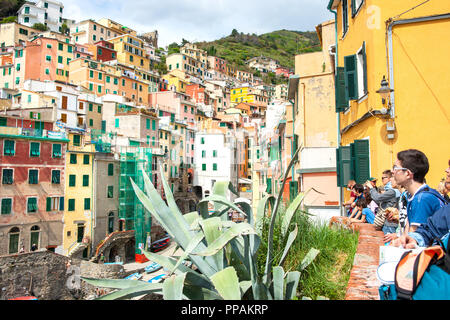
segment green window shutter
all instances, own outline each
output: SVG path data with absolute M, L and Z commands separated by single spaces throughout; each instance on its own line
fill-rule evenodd
M 353 178 L 354 174 L 353 173 L 353 169 L 351 151 L 351 146 L 343 146 L 337 149 L 336 148 L 336 153 L 337 183 L 339 187 L 345 187 L 348 181 Z
M 206 164 L 202 164 L 202 171 L 206 171 Z
M 215 163 L 213 163 L 213 171 L 217 171 L 217 164 Z
M 4 155 L 11 156 L 13 156 L 15 153 L 15 141 L 11 140 L 4 140 Z
M 38 170 L 29 170 L 29 184 L 38 184 Z
M 63 57 L 62 56 L 58 56 L 58 63 L 63 63 Z
M 271 192 L 272 194 L 272 178 L 267 178 L 266 182 L 267 188 L 266 187 L 266 192 L 270 194 Z
M 107 198 L 113 198 L 113 193 L 114 195 L 113 191 L 114 186 L 113 188 L 113 186 L 108 186 L 107 189 Z
M 77 162 L 77 154 L 70 154 L 70 164 L 76 164 Z
M 52 147 L 52 157 L 55 158 L 61 158 L 62 154 L 61 147 L 62 149 L 61 144 L 53 144 Z
M 84 187 L 89 186 L 89 175 L 83 175 L 83 181 L 82 186 Z
M 213 157 L 217 157 L 217 150 L 213 150 Z
M 9 214 L 11 213 L 12 205 L 12 199 L 8 198 L 4 198 L 6 199 L 2 199 L 1 204 L 1 214 Z
M 37 198 L 28 198 L 27 205 L 27 212 L 30 213 L 37 212 Z
M 204 150 L 202 150 L 202 158 L 205 158 L 206 156 L 206 151 Z
M 68 199 L 68 211 L 75 211 L 75 199 Z
M 80 146 L 81 136 L 79 135 L 73 135 L 73 145 L 76 146 Z
M 115 128 L 119 128 L 119 120 L 117 117 L 115 120 Z
M 298 182 L 296 181 L 290 181 L 289 184 L 290 200 L 293 201 L 297 195 L 298 193 Z
M 90 200 L 92 199 L 88 198 L 85 198 L 84 201 L 84 210 L 90 210 Z
M 344 59 L 345 76 L 346 92 L 346 99 L 349 100 L 354 100 L 358 99 L 358 87 L 357 64 L 357 56 L 355 55 L 351 55 L 349 56 L 345 56 Z
M 90 156 L 88 155 L 84 155 L 83 160 L 83 164 L 89 164 L 90 160 Z
M 92 78 L 94 77 L 94 73 L 93 70 L 90 70 L 89 73 L 89 77 Z
M 91 113 L 93 110 L 93 104 L 91 103 L 89 103 L 88 108 L 88 109 Z
M 106 76 L 106 83 L 110 83 L 110 76 Z
M 155 146 L 155 138 L 153 135 L 152 140 L 152 146 Z
M 156 122 L 153 118 L 152 121 L 152 130 L 156 130 Z
M 110 163 L 109 165 L 108 163 L 108 176 L 113 176 L 114 172 L 114 164 Z
M 146 129 L 150 129 L 150 119 L 146 119 Z
M 91 126 L 92 128 L 93 124 L 93 119 L 89 119 L 89 126 Z
M 69 175 L 69 187 L 75 187 L 76 183 L 76 175 Z
M 55 184 L 60 184 L 60 170 L 53 170 L 52 173 L 52 183 Z
M 367 65 L 366 48 L 366 44 L 364 40 L 362 49 L 363 61 L 363 70 L 364 94 L 367 94 L 368 92 L 367 75 Z
M 336 100 L 335 98 L 336 106 L 336 112 L 341 112 L 346 110 L 349 106 L 349 102 L 346 95 L 346 89 L 345 72 L 345 68 L 341 67 L 337 67 L 337 71 L 335 85 L 336 86 L 335 90 L 335 94 Z
M 201 139 L 201 144 L 205 144 L 205 141 L 203 137 Z
M 106 129 L 106 121 L 104 120 L 102 120 L 101 125 L 101 129 L 102 133 L 105 133 Z
M 13 182 L 13 169 L 3 169 L 2 174 L 2 184 L 12 184 Z
M 46 210 L 47 212 L 51 211 L 51 205 L 52 199 L 51 197 L 47 197 L 46 200 Z
M 40 153 L 39 148 L 40 150 L 40 143 L 32 142 L 30 144 L 30 157 L 39 157 Z
M 350 145 L 351 149 L 351 154 L 352 164 L 354 175 L 354 179 L 357 183 L 362 184 L 370 178 L 370 167 L 369 162 L 370 158 L 369 147 L 369 140 L 356 140 Z
M 64 210 L 64 197 L 60 197 L 59 202 L 59 210 L 62 211 Z
M 351 6 L 352 16 L 353 18 L 356 14 L 357 9 L 356 6 L 355 0 L 351 0 Z

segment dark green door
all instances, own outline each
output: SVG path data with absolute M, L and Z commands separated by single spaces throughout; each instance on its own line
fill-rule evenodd
M 39 248 L 39 232 L 38 232 L 35 231 L 30 233 L 30 249 L 31 251 L 31 246 L 34 244 L 36 244 L 37 248 Z
M 19 240 L 19 233 L 10 233 L 9 238 L 9 254 L 13 254 L 18 252 Z
M 84 225 L 78 225 L 77 240 L 78 243 L 81 243 L 83 239 L 84 235 Z

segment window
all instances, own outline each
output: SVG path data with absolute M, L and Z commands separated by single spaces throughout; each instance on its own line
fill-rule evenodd
M 84 187 L 89 186 L 89 175 L 83 175 L 83 181 L 82 186 Z
M 62 209 L 61 208 L 61 201 L 63 204 L 63 199 L 62 201 L 60 200 L 64 198 L 62 197 L 47 197 L 46 202 L 46 211 L 48 212 L 53 211 L 64 210 Z
M 366 53 L 365 42 L 356 55 L 350 55 L 344 57 L 344 77 L 346 92 L 345 91 L 347 101 L 352 100 L 356 100 L 364 96 L 367 92 L 367 68 Z
M 156 122 L 153 118 L 152 123 L 152 130 L 156 130 Z
M 146 119 L 146 129 L 150 129 L 150 119 Z
M 76 175 L 69 175 L 69 187 L 75 187 L 76 185 Z
M 98 75 L 98 79 L 101 80 L 102 80 L 102 76 L 103 74 L 99 72 Z
M 84 210 L 90 210 L 90 200 L 92 199 L 88 198 L 85 198 L 84 201 Z
M 109 165 L 108 163 L 108 176 L 113 176 L 114 172 L 114 164 L 110 163 Z
M 217 150 L 213 150 L 213 157 L 217 157 Z
M 14 180 L 13 179 L 13 169 L 3 169 L 2 174 L 2 184 L 13 184 Z
M 60 170 L 52 170 L 52 184 L 60 184 Z
M 90 156 L 88 155 L 84 155 L 83 158 L 83 164 L 89 164 L 90 160 Z
M 52 147 L 52 157 L 55 158 L 61 158 L 62 154 L 61 148 L 62 148 L 61 144 L 53 144 Z
M 215 163 L 213 163 L 213 171 L 217 171 L 217 164 Z
M 77 162 L 77 154 L 70 154 L 70 164 L 76 164 Z
M 31 198 L 28 198 L 27 201 L 27 211 L 28 213 L 32 213 L 37 212 L 38 207 L 37 206 L 37 198 L 33 198 L 35 197 Z
M 362 3 L 365 1 L 363 0 L 352 0 L 351 4 L 352 12 L 352 17 L 356 17 L 355 16 L 359 10 L 362 5 Z
M 4 147 L 3 154 L 6 156 L 14 156 L 15 154 L 15 141 L 11 140 L 4 140 Z
M 106 76 L 106 83 L 110 83 L 110 76 Z
M 206 171 L 206 164 L 202 164 L 202 171 Z
M 202 150 L 202 158 L 205 158 L 206 156 L 206 151 L 204 150 Z
M 76 146 L 80 146 L 80 144 L 81 136 L 79 135 L 73 135 L 73 145 Z
M 1 214 L 11 214 L 12 210 L 12 199 L 10 198 L 3 198 L 1 201 Z
M 336 151 L 337 184 L 341 187 L 345 187 L 349 179 L 353 179 L 358 183 L 364 183 L 370 176 L 370 167 L 369 165 L 370 159 L 369 140 L 356 140 L 348 146 L 341 146 Z
M 46 55 L 48 56 L 46 56 L 46 61 L 50 61 L 49 62 L 51 61 L 51 56 Z
M 75 211 L 75 199 L 68 199 L 68 211 Z
M 62 56 L 58 56 L 58 63 L 63 63 L 63 57 Z
M 94 73 L 91 69 L 89 72 L 89 77 L 92 78 L 94 77 Z
M 113 186 L 108 186 L 107 189 L 107 198 L 113 198 L 113 193 L 114 195 L 113 190 Z
M 93 110 L 93 104 L 91 103 L 90 102 L 88 107 L 90 112 L 94 111 Z
M 343 8 L 342 13 L 343 17 L 342 15 L 343 31 L 343 35 L 345 35 L 348 29 L 348 5 L 347 0 L 342 0 L 342 4 Z
M 38 170 L 34 169 L 30 169 L 29 172 L 29 178 L 28 180 L 29 184 L 38 184 Z
M 89 119 L 89 126 L 92 127 L 93 125 L 93 119 Z
M 203 137 L 201 139 L 201 144 L 205 144 L 205 141 Z
M 119 120 L 117 117 L 115 120 L 115 128 L 119 128 Z

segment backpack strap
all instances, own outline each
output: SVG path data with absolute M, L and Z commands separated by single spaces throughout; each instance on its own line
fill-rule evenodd
M 403 254 L 395 270 L 395 285 L 399 299 L 406 299 L 411 300 L 424 274 L 430 265 L 435 263 L 444 256 L 444 252 L 441 246 L 434 246 L 425 249 L 419 253 L 413 253 L 412 251 L 408 251 Z
M 432 194 L 438 198 L 445 206 L 446 204 L 447 206 L 448 202 L 440 193 L 433 189 L 432 189 L 428 186 L 424 188 L 419 190 L 417 193 L 417 194 L 422 192 L 426 192 L 427 193 Z

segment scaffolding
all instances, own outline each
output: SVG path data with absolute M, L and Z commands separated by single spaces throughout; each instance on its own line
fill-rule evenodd
M 147 234 L 151 233 L 151 216 L 139 200 L 136 195 L 133 189 L 130 177 L 140 189 L 144 191 L 144 184 L 143 171 L 150 177 L 152 176 L 152 148 L 134 147 L 127 147 L 122 147 L 120 151 L 120 167 L 119 190 L 119 219 L 125 220 L 125 230 L 135 230 L 135 256 L 141 255 L 140 247 L 144 248 L 147 238 Z

